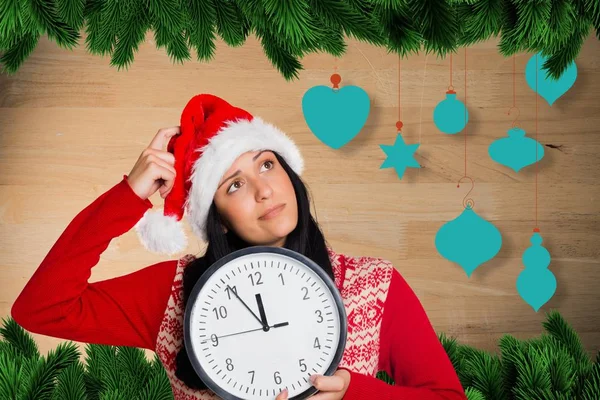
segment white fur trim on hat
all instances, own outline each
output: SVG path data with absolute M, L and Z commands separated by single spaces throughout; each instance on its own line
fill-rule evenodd
M 203 152 L 192 167 L 191 178 L 192 184 L 185 206 L 188 212 L 188 219 L 194 233 L 204 241 L 207 241 L 206 230 L 206 223 L 207 215 L 220 181 L 226 172 L 239 156 L 249 151 L 270 150 L 277 152 L 282 156 L 296 174 L 301 175 L 304 168 L 304 161 L 296 144 L 281 130 L 260 118 L 255 116 L 252 120 L 242 119 L 235 121 L 228 121 L 224 127 L 201 149 L 195 150 Z
M 138 237 L 140 241 L 146 249 L 152 252 L 171 255 L 179 252 L 183 250 L 187 247 L 187 238 L 183 229 L 182 223 L 174 216 L 165 216 L 163 210 L 156 210 L 148 209 L 135 226 Z

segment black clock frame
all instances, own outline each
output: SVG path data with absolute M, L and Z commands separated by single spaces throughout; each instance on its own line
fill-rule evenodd
M 332 361 L 324 375 L 331 375 L 337 370 L 345 348 L 347 339 L 347 316 L 341 295 L 334 282 L 319 265 L 309 258 L 295 251 L 283 247 L 263 246 L 251 246 L 233 252 L 218 260 L 205 271 L 196 283 L 189 297 L 184 314 L 184 344 L 190 361 L 196 373 L 207 386 L 211 390 L 224 400 L 245 400 L 244 398 L 238 397 L 222 389 L 220 385 L 213 381 L 204 370 L 193 352 L 191 342 L 190 312 L 194 305 L 201 290 L 208 280 L 219 268 L 235 259 L 249 254 L 264 253 L 272 253 L 284 255 L 306 265 L 322 279 L 331 292 L 336 305 L 340 322 L 340 337 L 337 348 Z M 309 389 L 289 399 L 290 400 L 304 400 L 319 391 L 312 385 Z

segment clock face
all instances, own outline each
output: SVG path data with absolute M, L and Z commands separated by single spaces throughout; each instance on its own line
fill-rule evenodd
M 209 388 L 224 399 L 273 399 L 285 388 L 289 389 L 289 399 L 302 399 L 317 392 L 308 379 L 311 374 L 331 375 L 336 370 L 345 347 L 347 327 L 346 315 L 341 297 L 333 282 L 319 266 L 305 256 L 285 248 L 261 246 L 254 246 L 231 253 L 211 266 L 200 278 L 190 295 L 185 312 L 184 333 L 187 353 L 196 372 Z

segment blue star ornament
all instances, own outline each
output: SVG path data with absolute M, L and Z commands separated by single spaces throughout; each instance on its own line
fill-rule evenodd
M 414 159 L 414 154 L 420 144 L 412 144 L 406 145 L 399 131 L 393 146 L 387 145 L 380 145 L 381 149 L 386 153 L 387 157 L 386 159 L 380 167 L 380 169 L 394 167 L 399 178 L 401 180 L 407 167 L 420 168 L 420 164 Z

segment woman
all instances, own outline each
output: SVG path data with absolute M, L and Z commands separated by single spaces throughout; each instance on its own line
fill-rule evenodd
M 147 348 L 156 352 L 164 365 L 176 400 L 217 398 L 197 376 L 190 363 L 183 342 L 183 311 L 192 288 L 203 272 L 215 261 L 238 249 L 253 245 L 286 247 L 305 255 L 320 265 L 334 281 L 343 298 L 348 318 L 347 344 L 338 369 L 332 376 L 314 376 L 313 384 L 319 391 L 314 400 L 349 399 L 466 399 L 465 395 L 452 365 L 415 294 L 389 261 L 373 257 L 358 257 L 336 253 L 326 242 L 310 211 L 308 193 L 300 177 L 304 164 L 297 147 L 285 134 L 273 126 L 215 96 L 203 94 L 193 97 L 183 111 L 180 127 L 161 129 L 140 156 L 130 173 L 76 216 L 42 262 L 12 307 L 12 316 L 23 327 L 33 332 L 83 342 Z M 112 239 L 135 227 L 144 246 L 153 252 L 172 253 L 185 248 L 186 240 L 179 225 L 185 209 L 192 231 L 208 243 L 205 254 L 198 258 L 190 254 L 175 260 L 158 263 L 124 276 L 88 284 L 91 271 Z M 152 204 L 148 198 L 158 190 L 165 201 L 163 214 L 151 212 Z M 374 377 L 379 370 L 385 370 L 395 381 L 393 387 Z M 276 396 L 277 400 L 288 399 L 285 390 Z

